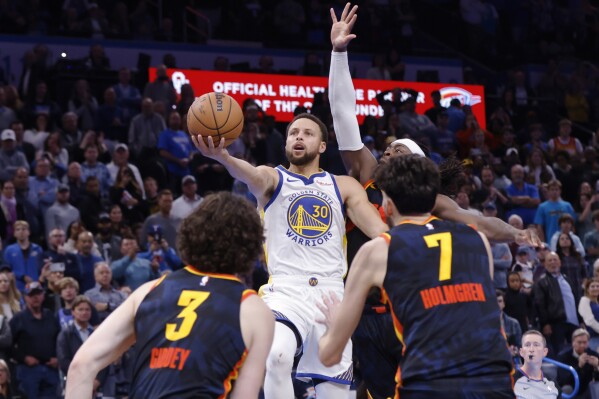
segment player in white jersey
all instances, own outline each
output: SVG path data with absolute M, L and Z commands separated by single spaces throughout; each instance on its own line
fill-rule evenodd
M 200 135 L 191 139 L 201 153 L 223 164 L 232 176 L 246 183 L 264 214 L 266 238 L 267 265 L 272 278 L 263 289 L 263 298 L 277 318 L 273 343 L 267 362 L 267 370 L 264 389 L 266 399 L 284 399 L 293 397 L 291 374 L 295 355 L 303 352 L 297 371 L 299 377 L 313 379 L 318 397 L 336 399 L 345 399 L 352 379 L 351 346 L 346 347 L 341 364 L 326 368 L 318 358 L 318 340 L 324 332 L 323 326 L 315 321 L 321 316 L 315 304 L 320 301 L 323 292 L 335 292 L 341 296 L 343 292 L 343 277 L 347 269 L 343 242 L 344 238 L 345 214 L 369 237 L 376 237 L 388 229 L 375 208 L 369 202 L 365 192 L 356 180 L 348 176 L 334 176 L 319 169 L 319 157 L 326 150 L 327 128 L 319 119 L 309 114 L 300 114 L 288 125 L 285 150 L 290 166 L 288 170 L 282 167 L 254 166 L 230 155 L 224 147 L 224 138 L 216 148 L 210 136 L 206 145 Z

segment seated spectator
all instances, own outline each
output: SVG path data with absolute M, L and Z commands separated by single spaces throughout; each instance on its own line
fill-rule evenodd
M 534 262 L 530 260 L 530 248 L 527 246 L 520 246 L 516 253 L 515 262 L 511 270 L 519 273 L 522 284 L 522 289 L 525 293 L 529 294 L 533 285 L 534 275 L 535 269 Z
M 191 105 L 192 105 L 196 98 L 193 88 L 191 84 L 183 84 L 180 90 L 181 92 L 180 99 L 177 105 L 177 111 L 183 118 L 187 113 Z
M 524 170 L 522 166 L 516 163 L 511 170 L 511 174 L 512 184 L 506 188 L 506 192 L 510 201 L 511 209 L 505 214 L 508 218 L 513 214 L 520 216 L 525 227 L 533 223 L 535 218 L 536 210 L 540 203 L 540 198 L 538 190 L 535 186 L 529 184 L 524 181 Z
M 4 87 L 0 87 L 0 131 L 8 128 L 12 122 L 16 120 L 16 115 L 14 111 L 10 108 L 6 106 L 6 96 Z
M 39 272 L 42 266 L 42 262 L 41 258 L 43 251 L 41 247 L 29 241 L 30 233 L 29 226 L 27 222 L 20 220 L 14 223 L 14 232 L 17 242 L 7 247 L 4 252 L 4 257 L 6 261 L 11 267 L 15 277 L 17 288 L 22 292 L 26 284 L 38 280 L 39 276 Z
M 24 121 L 27 126 L 33 126 L 36 116 L 41 113 L 45 114 L 49 116 L 49 121 L 48 126 L 55 126 L 56 123 L 61 113 L 60 107 L 52 100 L 48 91 L 48 87 L 46 83 L 42 81 L 40 81 L 36 84 L 33 98 L 27 99 L 23 109 Z
M 79 119 L 76 113 L 72 112 L 66 112 L 62 117 L 61 145 L 70 151 L 74 151 L 78 144 L 82 142 L 83 132 L 79 129 L 78 124 Z
M 587 261 L 592 265 L 599 257 L 599 210 L 592 212 L 592 218 L 594 225 L 594 229 L 586 233 L 583 240 L 583 245 L 586 251 L 587 257 Z
M 23 140 L 24 141 L 33 145 L 36 151 L 41 150 L 45 141 L 50 134 L 49 119 L 48 115 L 43 113 L 39 113 L 35 118 L 35 124 L 33 128 L 28 130 L 24 131 Z
M 572 284 L 572 288 L 577 298 L 581 298 L 583 281 L 587 278 L 587 270 L 582 256 L 577 251 L 569 234 L 565 233 L 561 233 L 559 237 L 556 252 L 559 256 L 561 261 L 561 273 L 567 276 Z
M 139 113 L 141 101 L 142 99 L 139 90 L 134 86 L 130 84 L 131 80 L 131 72 L 127 67 L 119 69 L 119 83 L 113 86 L 116 96 L 116 103 L 123 111 L 123 124 L 128 125 L 132 118 Z
M 82 171 L 81 166 L 78 162 L 71 162 L 68 167 L 66 175 L 62 179 L 64 183 L 68 185 L 70 190 L 70 196 L 69 201 L 72 205 L 77 206 L 81 198 L 81 196 L 84 190 L 84 184 L 81 178 Z
M 46 236 L 48 236 L 52 230 L 57 229 L 66 230 L 70 224 L 80 219 L 80 214 L 79 210 L 69 203 L 70 190 L 68 185 L 64 184 L 60 184 L 58 187 L 56 197 L 56 202 L 45 212 L 45 222 Z
M 128 135 L 128 144 L 132 155 L 135 160 L 149 160 L 154 159 L 158 156 L 156 148 L 158 142 L 158 138 L 161 132 L 165 130 L 165 123 L 163 117 L 153 110 L 153 102 L 151 98 L 144 98 L 141 107 L 141 113 L 133 117 L 130 124 Z
M 21 398 L 25 397 L 24 393 L 18 389 L 13 386 L 16 385 L 12 383 L 10 368 L 5 360 L 0 359 L 0 396 L 6 399 Z
M 40 158 L 36 163 L 34 176 L 29 177 L 29 200 L 37 209 L 40 220 L 43 220 L 43 216 L 46 212 L 56 201 L 56 194 L 58 186 L 58 180 L 50 176 L 50 161 L 44 158 Z
M 159 195 L 158 202 L 159 208 L 159 212 L 151 215 L 146 219 L 141 230 L 148 233 L 152 225 L 159 225 L 162 229 L 163 233 L 163 237 L 168 243 L 170 247 L 175 247 L 176 243 L 177 225 L 176 221 L 171 214 L 171 212 L 173 201 L 173 196 L 171 190 L 162 190 Z M 141 243 L 142 247 L 145 247 L 147 243 L 147 236 L 144 234 L 141 238 Z
M 66 238 L 65 230 L 59 229 L 51 230 L 47 238 L 48 249 L 44 252 L 43 256 L 44 262 L 63 264 L 65 268 L 64 275 L 68 277 L 72 277 L 79 281 L 81 278 L 79 266 L 77 259 L 74 253 L 69 252 L 65 246 Z M 75 225 L 76 226 L 78 222 L 72 222 L 71 226 Z
M 20 303 L 21 296 L 20 292 L 17 290 L 14 275 L 7 270 L 2 270 L 0 273 L 0 315 L 5 317 L 4 318 L 9 321 L 15 314 L 21 311 L 21 301 Z
M 25 220 L 25 212 L 23 204 L 18 201 L 15 196 L 15 187 L 13 181 L 7 181 L 1 184 L 0 205 L 0 239 L 3 247 L 8 245 L 14 241 L 14 223 L 18 220 Z
M 571 136 L 572 128 L 572 122 L 566 118 L 559 121 L 559 129 L 558 136 L 549 140 L 548 144 L 550 152 L 554 157 L 559 151 L 566 151 L 571 156 L 582 156 L 583 150 L 581 142 L 576 138 Z
M 77 242 L 77 251 L 78 249 L 77 258 L 80 266 L 81 274 L 81 291 L 84 292 L 94 287 L 95 283 L 94 276 L 94 267 L 96 263 L 104 261 L 101 257 L 94 255 L 92 252 L 94 246 L 94 242 L 92 232 L 84 231 L 79 234 Z
M 53 314 L 57 315 L 62 306 L 61 303 L 60 290 L 58 284 L 64 277 L 65 267 L 65 263 L 56 263 L 48 260 L 41 269 L 39 282 L 42 284 L 45 293 L 44 297 L 44 301 L 42 305 L 44 308 L 50 310 Z
M 113 142 L 122 142 L 127 140 L 127 125 L 124 124 L 123 120 L 123 111 L 116 103 L 116 95 L 113 87 L 108 87 L 104 93 L 104 104 L 99 107 L 96 116 L 95 125 L 95 129 L 104 132 L 105 138 Z
M 110 71 L 110 59 L 106 56 L 104 48 L 102 45 L 97 43 L 98 44 L 93 44 L 90 48 L 89 54 L 84 60 L 85 65 L 93 72 L 100 71 Z
M 72 323 L 74 317 L 72 311 L 75 300 L 79 294 L 79 285 L 73 278 L 66 277 L 58 281 L 58 292 L 60 293 L 61 305 L 57 315 L 61 328 L 64 329 Z M 100 324 L 98 313 L 93 306 L 91 310 L 92 313 L 90 321 L 91 325 L 95 327 Z
M 83 225 L 80 221 L 76 221 L 71 224 L 68 228 L 67 233 L 68 238 L 63 247 L 64 251 L 71 254 L 77 254 L 78 250 L 77 247 L 77 243 L 78 237 L 81 232 L 87 231 Z M 92 251 L 94 255 L 101 257 L 101 254 L 96 244 L 94 242 L 94 247 Z
M 586 255 L 584 247 L 579 237 L 573 232 L 574 219 L 569 213 L 565 213 L 560 216 L 558 220 L 559 230 L 554 233 L 549 242 L 549 246 L 552 251 L 556 251 L 559 237 L 562 233 L 569 235 L 575 247 L 579 254 L 583 257 Z
M 514 355 L 517 355 L 517 350 L 521 345 L 522 331 L 520 327 L 519 322 L 515 319 L 509 316 L 504 312 L 505 306 L 505 294 L 501 290 L 497 290 L 496 295 L 500 311 L 501 326 L 506 335 L 507 341 L 513 356 Z
M 27 398 L 35 398 L 42 397 L 55 398 L 60 385 L 56 352 L 56 342 L 60 327 L 57 318 L 49 311 L 42 308 L 44 293 L 42 286 L 36 280 L 27 284 L 24 288 L 26 308 L 11 319 L 10 326 L 13 338 L 13 356 L 16 361 L 17 381 L 21 390 L 26 393 Z
M 148 209 L 149 214 L 158 213 L 160 209 L 158 204 L 158 200 L 159 194 L 157 181 L 153 177 L 149 176 L 144 179 L 144 190 L 146 193 L 146 202 Z
M 171 111 L 169 115 L 168 122 L 169 128 L 160 133 L 157 146 L 160 156 L 165 163 L 171 180 L 171 188 L 178 193 L 181 185 L 181 179 L 185 176 L 190 174 L 189 164 L 191 155 L 195 152 L 195 147 L 193 146 L 189 135 L 181 130 L 181 117 L 177 111 Z
M 24 134 L 25 132 L 23 124 L 20 120 L 16 120 L 11 123 L 9 129 L 15 131 L 16 143 L 15 147 L 17 151 L 24 153 L 29 164 L 31 164 L 34 160 L 36 151 L 34 146 L 28 142 L 24 141 Z
M 414 96 L 410 96 L 405 102 L 402 110 L 399 114 L 400 127 L 402 132 L 406 133 L 411 137 L 416 139 L 421 135 L 426 135 L 428 131 L 433 131 L 437 128 L 427 116 L 418 114 L 416 111 L 416 99 Z
M 109 263 L 121 257 L 120 250 L 121 237 L 113 230 L 109 214 L 103 213 L 99 215 L 97 230 L 99 230 L 94 239 L 97 246 L 100 250 L 103 258 Z
M 118 172 L 115 184 L 109 189 L 110 199 L 111 203 L 120 205 L 124 218 L 128 223 L 133 224 L 143 222 L 147 214 L 145 203 L 143 199 L 143 192 L 136 179 L 132 170 L 127 166 L 123 166 Z
M 41 150 L 36 153 L 36 160 L 44 157 L 50 161 L 51 168 L 53 177 L 59 180 L 66 174 L 69 163 L 69 152 L 61 145 L 60 134 L 59 132 L 53 132 L 46 139 Z
M 87 180 L 91 175 L 97 178 L 100 184 L 100 191 L 102 196 L 107 196 L 109 192 L 110 187 L 113 183 L 109 172 L 105 164 L 98 162 L 98 156 L 99 154 L 97 145 L 93 144 L 88 144 L 85 148 L 85 154 L 84 152 L 85 161 L 81 164 L 82 172 L 82 180 L 87 182 Z
M 599 354 L 589 346 L 589 334 L 584 328 L 579 328 L 572 333 L 572 346 L 559 354 L 555 360 L 570 366 L 574 368 L 578 376 L 579 382 L 579 389 L 576 397 L 579 398 L 591 397 L 588 394 L 588 389 L 590 382 L 599 380 Z M 568 386 L 572 391 L 575 385 L 574 377 L 569 370 L 558 368 L 557 383 L 564 389 Z
M 70 153 L 71 159 L 82 163 L 86 161 L 85 153 L 88 146 L 93 145 L 97 146 L 98 153 L 96 157 L 96 161 L 103 164 L 107 164 L 111 158 L 108 147 L 104 139 L 104 133 L 101 131 L 97 132 L 93 130 L 87 130 L 83 136 L 83 139 L 79 142 L 77 146 L 71 148 Z
M 133 236 L 124 236 L 121 245 L 122 258 L 112 263 L 111 267 L 114 279 L 122 286 L 127 286 L 133 291 L 143 284 L 160 276 L 159 269 L 159 264 L 157 260 L 150 261 L 138 256 L 139 248 L 137 242 Z
M 133 164 L 129 162 L 129 150 L 126 144 L 120 143 L 115 146 L 112 156 L 112 161 L 107 165 L 112 181 L 116 181 L 119 170 L 123 167 L 128 167 L 133 173 L 135 180 L 138 184 L 142 192 L 142 198 L 146 199 L 145 198 L 145 192 L 142 178 L 138 168 Z
M 16 136 L 14 131 L 9 129 L 4 129 L 0 135 L 1 144 L 0 153 L 0 181 L 4 181 L 12 179 L 17 169 L 22 167 L 28 170 L 29 166 L 25 155 L 16 149 Z
M 105 211 L 105 201 L 101 198 L 100 183 L 97 177 L 93 176 L 89 176 L 85 183 L 85 190 L 77 207 L 80 211 L 82 221 L 86 229 L 95 233 L 97 228 L 98 216 Z
M 96 99 L 92 94 L 87 80 L 83 79 L 80 79 L 75 83 L 71 97 L 68 103 L 68 110 L 75 113 L 78 117 L 79 127 L 84 131 L 94 128 L 95 117 L 98 107 L 98 103 Z
M 548 183 L 552 180 L 556 179 L 555 175 L 551 167 L 547 164 L 544 152 L 538 148 L 533 148 L 530 153 L 527 160 L 527 164 L 524 168 L 527 183 L 535 185 L 538 187 L 543 183 Z
M 508 316 L 512 317 L 518 321 L 521 327 L 521 331 L 525 331 L 529 329 L 529 316 L 532 312 L 532 303 L 531 296 L 521 292 L 522 286 L 522 282 L 519 273 L 514 271 L 508 274 L 508 287 L 505 294 L 504 299 L 505 306 L 504 311 Z
M 172 206 L 171 215 L 177 222 L 177 225 L 191 213 L 201 202 L 203 198 L 197 194 L 197 185 L 195 177 L 191 175 L 184 176 L 181 183 L 182 187 L 182 195 L 174 201 Z
M 174 248 L 170 247 L 167 241 L 163 237 L 163 233 L 162 228 L 158 225 L 151 225 L 147 235 L 148 247 L 148 251 L 139 253 L 138 256 L 159 264 L 159 271 L 161 272 L 177 270 L 183 266 L 181 259 L 178 256 Z
M 598 300 L 599 294 L 599 280 L 595 278 L 590 278 L 585 281 L 584 288 L 584 294 L 580 299 L 578 306 L 578 312 L 582 319 L 590 335 L 589 347 L 596 352 L 599 347 L 599 304 Z
M 176 104 L 176 92 L 172 82 L 168 77 L 165 65 L 159 65 L 156 70 L 156 80 L 152 82 L 147 83 L 144 90 L 143 96 L 150 99 L 155 102 L 162 102 L 165 104 L 165 108 L 169 110 Z
M 543 139 L 544 133 L 542 125 L 540 123 L 536 123 L 529 126 L 529 131 L 530 141 L 523 146 L 524 150 L 530 155 L 535 148 L 541 150 L 541 154 L 547 154 L 549 151 L 549 147 L 547 143 Z
M 113 204 L 110 209 L 109 216 L 111 224 L 111 229 L 114 234 L 122 237 L 122 231 L 124 227 L 130 227 L 124 223 L 122 211 L 119 204 Z M 119 249 L 120 252 L 120 246 Z
M 121 291 L 117 290 L 111 285 L 112 277 L 112 271 L 109 265 L 105 262 L 100 262 L 95 265 L 94 274 L 96 284 L 95 287 L 85 292 L 85 296 L 90 299 L 92 305 L 98 312 L 100 318 L 100 322 L 104 321 L 113 311 L 125 301 L 126 295 Z

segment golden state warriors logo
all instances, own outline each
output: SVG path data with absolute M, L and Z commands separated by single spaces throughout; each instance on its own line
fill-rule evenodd
M 288 222 L 289 228 L 286 235 L 299 244 L 307 246 L 316 246 L 327 241 L 332 237 L 332 233 L 329 231 L 332 223 L 332 209 L 329 203 L 325 199 L 315 195 L 309 194 L 304 194 L 294 198 L 288 209 Z

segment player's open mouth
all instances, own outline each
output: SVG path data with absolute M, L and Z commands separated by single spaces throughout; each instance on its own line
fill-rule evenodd
M 294 145 L 293 145 L 292 149 L 295 151 L 301 151 L 305 149 L 306 148 L 302 145 L 304 144 L 296 144 Z

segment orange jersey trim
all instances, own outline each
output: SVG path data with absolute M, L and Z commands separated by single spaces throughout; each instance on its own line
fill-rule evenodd
M 247 289 L 243 291 L 241 298 L 241 302 L 242 302 L 249 297 L 254 295 L 258 295 L 256 291 L 251 289 Z
M 415 221 L 408 219 L 400 222 L 398 225 L 405 224 L 425 225 L 433 220 L 440 220 L 440 219 L 432 215 L 424 221 Z
M 383 233 L 378 236 L 382 238 L 386 241 L 387 245 L 390 245 L 391 239 L 391 235 L 388 233 Z
M 467 226 L 471 227 L 473 230 L 478 231 L 477 227 L 475 226 L 477 225 L 471 224 L 467 224 Z
M 239 370 L 242 366 L 248 354 L 247 348 L 243 353 L 239 361 L 235 365 L 232 370 L 224 381 L 223 384 L 224 393 L 217 398 L 219 399 L 226 399 L 232 388 L 232 382 L 238 378 L 239 374 Z
M 371 186 L 375 184 L 374 179 L 371 179 L 367 181 L 363 186 L 364 189 L 366 189 Z
M 163 282 L 163 281 L 167 276 L 167 274 L 165 274 L 157 280 L 153 286 L 151 287 L 150 291 L 151 291 L 157 287 L 157 286 Z
M 216 278 L 229 280 L 241 282 L 241 280 L 234 275 L 229 274 L 209 273 L 201 271 L 190 265 L 189 265 L 185 267 L 185 270 L 195 275 L 202 276 L 206 276 Z

